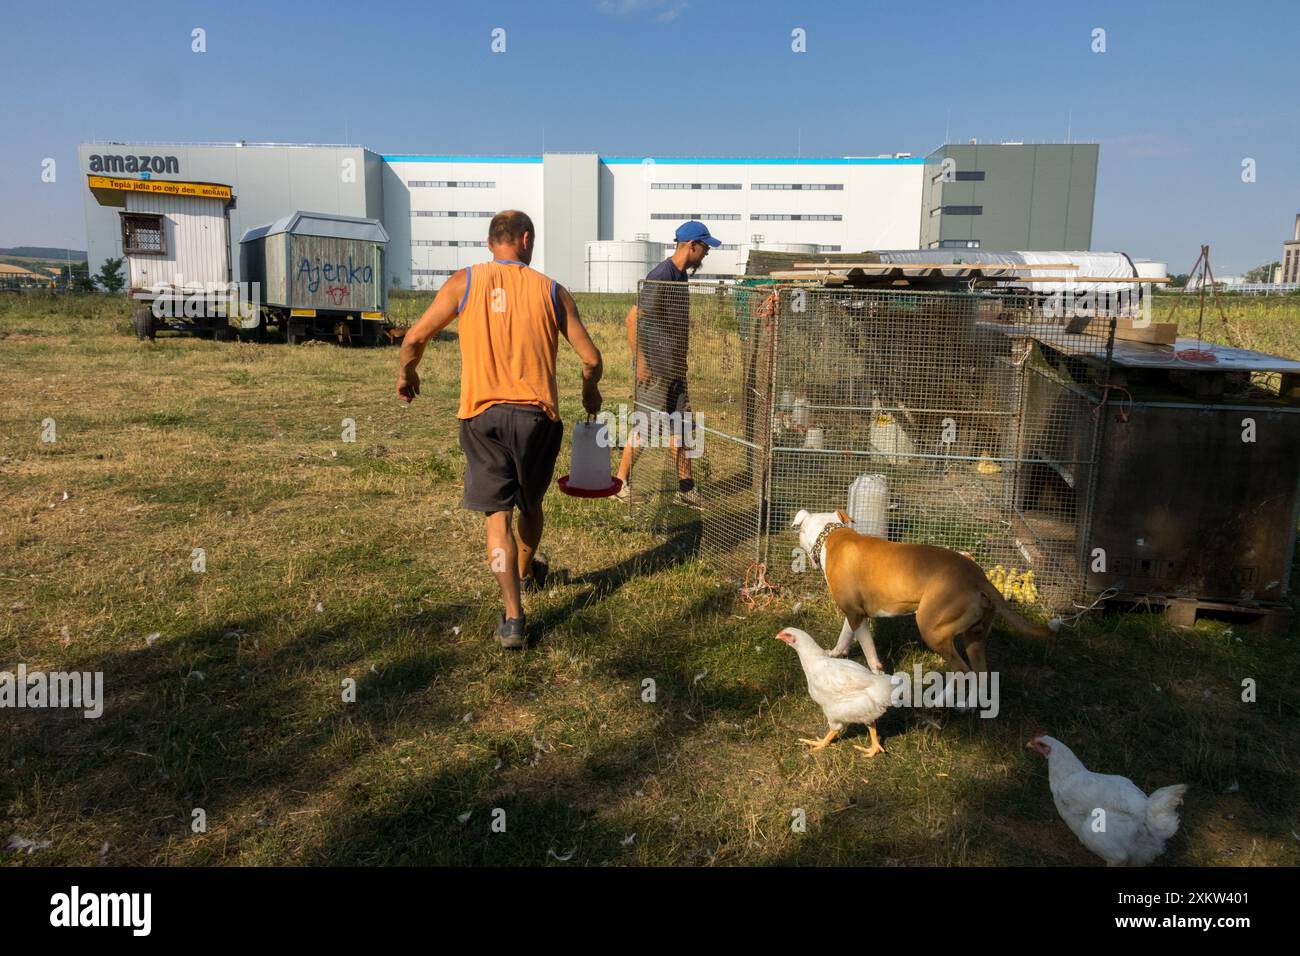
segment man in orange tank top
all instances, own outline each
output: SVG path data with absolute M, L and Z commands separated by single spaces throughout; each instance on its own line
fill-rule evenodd
M 461 363 L 459 408 L 460 443 L 467 459 L 463 507 L 485 513 L 488 562 L 500 586 L 504 609 L 498 620 L 496 638 L 503 647 L 518 649 L 525 646 L 521 591 L 543 587 L 548 563 L 536 553 L 544 527 L 542 500 L 550 484 L 562 437 L 556 380 L 557 338 L 566 338 L 582 362 L 582 403 L 589 415 L 599 413 L 603 401 L 597 387 L 602 375 L 602 358 L 583 324 L 571 294 L 552 279 L 529 268 L 537 236 L 531 220 L 524 212 L 509 210 L 496 214 L 489 227 L 488 244 L 494 260 L 462 269 L 448 279 L 417 323 L 406 333 L 401 350 L 397 392 L 402 401 L 411 402 L 421 389 L 417 368 L 428 342 L 457 317 Z M 520 509 L 516 528 L 511 529 L 514 508 Z

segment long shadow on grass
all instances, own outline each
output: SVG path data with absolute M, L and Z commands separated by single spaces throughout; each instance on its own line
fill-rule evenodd
M 579 748 L 533 753 L 526 734 L 496 738 L 491 747 L 426 776 L 415 774 L 351 795 L 301 857 L 305 863 L 502 864 L 703 863 L 741 860 L 764 863 L 889 864 L 926 862 L 1087 865 L 1091 860 L 1056 819 L 1043 767 L 1023 749 L 1030 728 L 1054 719 L 1057 732 L 1088 747 L 1099 766 L 1115 759 L 1114 742 L 1132 737 L 1135 723 L 1154 736 L 1153 747 L 1164 747 L 1162 735 L 1187 717 L 1192 700 L 1175 697 L 1160 701 L 1158 711 L 1116 715 L 1099 729 L 1095 715 L 1078 713 L 1066 685 L 1042 690 L 1047 670 L 1036 660 L 1015 669 L 1016 700 L 1005 702 L 1002 720 L 943 714 L 941 734 L 973 763 L 1015 755 L 1010 776 L 952 774 L 948 782 L 919 781 L 915 790 L 836 782 L 804 794 L 823 802 L 808 836 L 794 844 L 776 839 L 772 850 L 750 844 L 737 820 L 710 814 L 709 805 L 725 799 L 735 780 L 719 781 L 717 793 L 685 792 L 671 779 L 682 758 L 692 761 L 705 745 L 719 745 L 719 725 L 752 718 L 763 699 L 801 692 L 799 677 L 783 667 L 748 683 L 716 679 L 695 689 L 690 664 L 701 629 L 726 627 L 730 605 L 727 597 L 705 593 L 668 620 L 651 652 L 604 631 L 583 636 L 604 649 L 597 674 L 625 685 L 650 672 L 659 676 L 658 720 L 620 734 L 595 734 Z M 1105 769 L 1131 772 L 1149 789 L 1194 776 L 1188 767 L 1165 768 L 1169 755 L 1134 769 L 1131 760 Z M 916 749 L 905 740 L 929 715 L 903 710 L 885 715 L 881 729 L 901 754 Z M 639 790 L 669 790 L 669 803 L 687 802 L 688 814 L 642 813 Z M 957 793 L 952 814 L 920 828 L 911 822 L 930 802 L 944 802 L 935 785 Z M 789 807 L 772 805 L 769 832 L 788 826 Z M 1205 814 L 1193 806 L 1183 816 L 1193 828 Z M 759 739 L 759 747 L 788 747 L 789 740 Z M 1167 862 L 1182 861 L 1181 843 L 1174 841 Z M 860 768 L 889 767 L 889 756 Z
M 666 829 L 668 821 L 642 818 L 635 810 L 639 793 L 655 777 L 670 770 L 683 748 L 715 738 L 718 728 L 688 713 L 692 708 L 707 710 L 709 720 L 744 721 L 757 712 L 764 690 L 729 683 L 708 689 L 706 700 L 695 689 L 686 661 L 693 648 L 685 636 L 660 645 L 653 672 L 659 676 L 654 720 L 638 721 L 635 731 L 595 731 L 578 747 L 535 749 L 530 730 L 498 737 L 477 756 L 460 758 L 456 767 L 425 776 L 414 775 L 349 797 L 350 803 L 322 822 L 322 834 L 298 861 L 310 864 L 377 863 L 541 865 L 562 862 L 596 863 L 635 860 L 634 844 L 622 843 L 631 834 Z M 624 660 L 615 635 L 601 629 L 583 634 L 583 641 L 604 647 L 609 656 L 597 674 L 635 693 L 639 684 L 622 679 L 624 671 L 646 674 L 635 651 Z M 716 611 L 718 598 L 711 593 L 681 608 L 674 631 L 686 635 L 690 623 Z M 496 810 L 504 811 L 504 833 L 489 829 Z M 699 835 L 686 820 L 682 830 L 692 839 Z
M 0 739 L 7 774 L 2 790 L 7 806 L 18 793 L 48 793 L 49 812 L 131 830 L 130 837 L 117 844 L 115 862 L 155 862 L 158 848 L 188 838 L 193 808 L 205 810 L 210 830 L 240 830 L 236 815 L 250 816 L 319 789 L 321 781 L 349 768 L 349 744 L 334 739 L 349 727 L 368 724 L 377 735 L 415 702 L 431 724 L 455 721 L 450 702 L 429 690 L 432 679 L 451 664 L 452 653 L 428 641 L 372 672 L 368 664 L 383 652 L 394 634 L 445 632 L 454 608 L 380 617 L 361 613 L 313 620 L 267 651 L 254 646 L 273 622 L 264 614 L 177 635 L 153 646 L 89 656 L 67 662 L 63 669 L 104 672 L 104 713 L 98 720 L 55 710 L 20 712 L 14 731 Z M 357 681 L 357 702 L 347 706 L 342 702 L 342 679 Z M 31 862 L 66 862 L 45 857 Z
M 962 763 L 1015 754 L 1011 777 L 952 774 L 944 783 L 918 780 L 916 791 L 837 782 L 828 792 L 786 777 L 827 806 L 803 841 L 751 847 L 739 821 L 709 812 L 738 781 L 722 762 L 717 793 L 681 791 L 673 770 L 718 740 L 721 724 L 751 719 L 766 698 L 803 693 L 798 673 L 789 667 L 692 681 L 701 633 L 729 640 L 731 597 L 709 589 L 658 623 L 654 642 L 631 638 L 599 620 L 579 640 L 600 656 L 595 678 L 627 689 L 652 672 L 660 682 L 656 716 L 629 731 L 579 732 L 577 747 L 536 750 L 531 728 L 497 736 L 471 756 L 455 755 L 430 775 L 395 770 L 357 783 L 316 816 L 302 851 L 272 846 L 264 851 L 277 861 L 319 863 L 516 863 L 687 862 L 844 863 L 934 862 L 1087 863 L 1089 859 L 1055 817 L 1043 768 L 1022 751 L 1030 728 L 1042 726 L 1071 745 L 1093 770 L 1129 775 L 1146 790 L 1180 781 L 1194 786 L 1182 817 L 1189 834 L 1218 821 L 1229 806 L 1239 831 L 1284 839 L 1293 819 L 1295 715 L 1280 702 L 1248 708 L 1234 698 L 1241 676 L 1295 673 L 1295 648 L 1158 632 L 1131 618 L 1043 643 L 1002 636 L 990 654 L 1004 672 L 1002 716 L 994 721 L 945 714 L 940 734 L 959 743 Z M 434 728 L 457 724 L 458 689 L 445 690 L 435 678 L 477 651 L 440 647 L 420 635 L 445 633 L 458 609 L 436 608 L 408 615 L 362 606 L 348 614 L 310 619 L 280 641 L 267 636 L 278 620 L 266 614 L 178 635 L 155 646 L 91 655 L 66 663 L 68 669 L 105 671 L 107 709 L 99 721 L 48 711 L 26 712 L 3 738 L 5 805 L 22 804 L 24 818 L 86 835 L 84 855 L 36 856 L 22 862 L 93 862 L 98 840 L 112 832 L 115 862 L 219 862 L 257 848 L 263 831 L 282 841 L 298 837 L 286 820 L 296 801 L 389 746 L 416 721 Z M 566 612 L 576 615 L 646 568 L 633 560 L 595 574 Z M 940 786 L 957 791 L 952 814 L 928 832 L 890 822 L 910 820 Z M 688 813 L 641 812 L 637 792 L 656 784 Z M 921 714 L 886 714 L 881 729 L 902 751 Z M 192 808 L 206 809 L 212 834 L 186 849 Z M 339 681 L 346 676 L 358 680 L 358 704 L 341 705 Z M 1173 841 L 1166 863 L 1190 861 L 1185 837 Z M 771 806 L 772 829 L 788 828 L 790 807 Z M 657 558 L 666 567 L 682 551 L 668 542 Z M 488 828 L 497 807 L 506 811 L 503 834 Z M 787 746 L 788 741 L 758 736 L 759 748 Z M 520 702 L 524 688 L 494 702 Z
M 540 633 L 562 625 L 575 615 L 607 598 L 629 581 L 650 576 L 681 563 L 694 556 L 700 542 L 701 526 L 697 520 L 677 527 L 661 542 L 650 550 L 633 555 L 611 566 L 570 579 L 568 583 L 582 590 L 560 605 L 546 609 L 531 619 Z

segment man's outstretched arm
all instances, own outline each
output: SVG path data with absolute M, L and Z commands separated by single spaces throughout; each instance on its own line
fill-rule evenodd
M 577 354 L 583 365 L 583 408 L 593 416 L 601 410 L 602 398 L 597 386 L 603 374 L 603 359 L 582 322 L 574 299 L 566 288 L 557 284 L 556 289 L 559 308 L 557 315 L 560 330 Z
M 397 382 L 397 393 L 402 400 L 409 404 L 420 391 L 419 378 L 416 369 L 430 340 L 455 319 L 466 288 L 466 270 L 459 270 L 442 285 L 432 302 L 419 319 L 407 332 L 403 339 L 399 357 L 399 370 Z

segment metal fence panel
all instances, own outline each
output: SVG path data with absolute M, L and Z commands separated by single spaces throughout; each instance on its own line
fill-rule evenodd
M 638 293 L 637 343 L 634 361 L 634 411 L 649 418 L 649 435 L 636 459 L 632 476 L 637 495 L 647 495 L 641 510 L 654 526 L 664 530 L 699 518 L 699 552 L 737 582 L 760 560 L 767 437 L 773 338 L 771 320 L 755 319 L 753 303 L 762 298 L 754 290 L 710 285 L 703 287 L 677 282 L 641 282 Z M 703 508 L 698 512 L 677 502 L 680 477 L 689 475 L 695 483 Z

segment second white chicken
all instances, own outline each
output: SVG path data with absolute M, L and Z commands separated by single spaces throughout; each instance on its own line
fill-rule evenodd
M 1149 797 L 1130 780 L 1122 776 L 1099 774 L 1088 770 L 1068 747 L 1054 738 L 1040 734 L 1032 736 L 1029 747 L 1048 760 L 1049 782 L 1055 805 L 1062 819 L 1084 846 L 1112 866 L 1143 866 L 1150 863 L 1164 851 L 1166 841 L 1175 834 L 1179 826 L 1178 808 L 1188 787 L 1182 783 L 1155 790 Z

